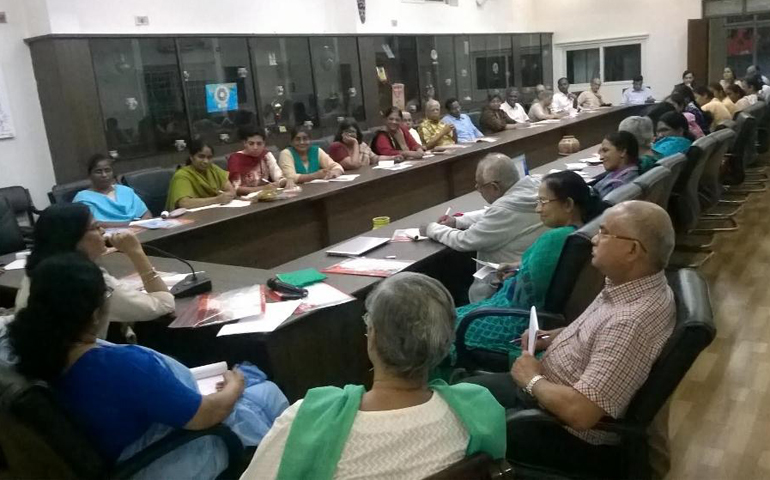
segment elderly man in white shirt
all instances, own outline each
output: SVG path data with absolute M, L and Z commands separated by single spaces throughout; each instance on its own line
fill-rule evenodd
M 630 105 L 639 105 L 647 103 L 653 103 L 655 100 L 649 87 L 643 87 L 643 77 L 639 75 L 633 78 L 632 88 L 627 88 L 623 93 L 623 104 Z
M 519 262 L 524 251 L 546 230 L 536 212 L 539 182 L 529 176 L 521 177 L 515 161 L 500 153 L 493 153 L 486 156 L 478 165 L 476 172 L 476 187 L 486 202 L 490 204 L 490 208 L 466 213 L 459 217 L 444 217 L 422 229 L 428 237 L 458 251 L 467 252 L 476 251 L 478 260 L 497 263 L 514 263 Z M 497 275 L 493 272 L 483 279 L 475 279 L 469 291 L 470 302 L 480 301 L 494 293 L 493 283 Z
M 570 83 L 566 77 L 563 77 L 558 80 L 557 86 L 559 91 L 554 94 L 551 106 L 551 110 L 554 114 L 561 115 L 569 115 L 577 112 L 574 107 L 574 103 L 577 97 L 572 93 L 569 92 Z
M 513 120 L 518 123 L 525 123 L 530 121 L 526 111 L 522 105 L 518 103 L 519 95 L 519 88 L 511 86 L 506 91 L 506 101 L 501 105 L 501 109 Z

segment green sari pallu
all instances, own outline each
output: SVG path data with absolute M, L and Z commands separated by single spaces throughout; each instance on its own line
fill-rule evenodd
M 347 385 L 342 389 L 335 387 L 320 387 L 309 390 L 298 411 L 289 433 L 277 476 L 277 480 L 329 480 L 333 478 L 358 411 L 365 390 L 363 386 Z M 459 384 L 450 386 L 439 379 L 429 383 L 429 388 L 442 397 L 467 429 L 470 437 L 465 455 L 484 452 L 496 459 L 505 457 L 506 440 L 505 411 L 486 388 L 472 384 Z
M 520 308 L 529 311 L 532 305 L 541 310 L 545 303 L 545 298 L 567 237 L 576 229 L 573 225 L 553 229 L 543 234 L 524 252 L 518 273 L 505 281 L 502 287 L 491 297 L 482 301 L 457 308 L 457 326 L 469 312 L 481 308 Z M 475 320 L 466 332 L 466 345 L 470 348 L 482 348 L 508 354 L 511 362 L 521 354 L 520 346 L 511 344 L 510 341 L 518 337 L 528 328 L 529 314 L 525 316 L 497 317 L 483 317 Z
M 289 151 L 291 152 L 294 162 L 295 170 L 297 174 L 311 174 L 320 170 L 319 157 L 319 148 L 316 146 L 311 146 L 308 151 L 308 166 L 306 167 L 298 153 L 293 147 L 289 147 Z

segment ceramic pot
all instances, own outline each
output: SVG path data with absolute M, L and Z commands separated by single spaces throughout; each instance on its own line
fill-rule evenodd
M 571 135 L 566 135 L 561 140 L 558 145 L 558 153 L 564 156 L 576 153 L 581 149 L 579 140 Z

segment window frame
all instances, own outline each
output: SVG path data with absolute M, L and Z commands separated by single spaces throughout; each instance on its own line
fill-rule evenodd
M 606 82 L 604 77 L 605 73 L 605 47 L 612 47 L 634 45 L 640 45 L 640 60 L 642 76 L 647 70 L 647 43 L 650 35 L 639 35 L 582 41 L 564 42 L 556 43 L 554 46 L 560 56 L 560 71 L 554 75 L 554 80 L 564 77 L 568 77 L 567 73 L 567 52 L 578 50 L 582 50 L 599 49 L 599 69 L 600 75 L 603 85 L 610 86 L 629 86 L 633 84 L 632 80 L 626 80 Z M 589 83 L 578 83 L 570 85 L 577 90 L 587 90 L 590 86 L 590 80 Z

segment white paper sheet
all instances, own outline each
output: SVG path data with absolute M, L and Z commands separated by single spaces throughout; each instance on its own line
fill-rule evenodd
M 300 304 L 301 300 L 286 301 L 271 303 L 267 303 L 265 307 L 265 313 L 259 317 L 243 319 L 235 323 L 224 325 L 220 330 L 217 335 L 218 336 L 265 332 L 272 332 L 292 315 Z
M 566 163 L 565 165 L 568 170 L 574 171 L 578 171 L 583 169 L 586 167 L 586 163 L 575 162 L 577 163 Z
M 385 169 L 389 170 L 394 171 L 402 170 L 410 167 L 414 165 L 408 163 L 404 163 L 396 164 L 392 166 L 388 167 L 381 166 L 383 162 L 378 162 L 380 163 L 376 166 L 372 168 L 375 169 Z
M 380 161 L 376 167 L 383 168 L 390 168 L 394 166 L 395 165 L 395 161 L 391 160 L 386 160 L 388 161 L 382 160 L 384 161 Z
M 408 228 L 406 229 L 396 229 L 391 237 L 391 241 L 395 242 L 404 241 L 419 241 L 427 239 L 428 237 L 420 235 L 419 228 Z
M 535 354 L 535 346 L 539 329 L 538 316 L 537 318 L 536 308 L 532 305 L 530 313 L 530 318 L 528 336 L 528 352 L 533 355 Z
M 484 136 L 486 137 L 481 137 L 476 139 L 476 142 L 480 142 L 493 143 L 498 141 L 500 139 L 493 137 L 488 137 Z
M 491 262 L 482 261 L 476 258 L 472 259 L 478 264 L 485 267 L 489 267 L 495 270 L 496 270 L 500 268 L 500 264 Z
M 563 170 L 559 169 L 554 169 L 556 168 L 549 170 L 549 174 L 561 172 Z
M 498 270 L 489 266 L 483 266 L 482 268 L 478 270 L 474 273 L 473 277 L 477 279 L 482 280 L 488 276 L 489 275 L 497 271 Z
M 361 176 L 358 174 L 348 174 L 344 175 L 340 175 L 339 177 L 332 179 L 330 179 L 330 181 L 337 182 L 349 182 L 354 181 L 357 177 Z
M 223 382 L 224 378 L 223 374 L 228 370 L 227 362 L 218 362 L 216 363 L 193 368 L 190 369 L 196 381 L 199 390 L 202 395 L 208 395 L 216 392 L 216 386 L 219 382 Z
M 325 179 L 315 179 L 307 183 L 313 184 L 316 183 L 316 184 L 321 183 L 329 183 L 329 180 Z
M 7 271 L 15 270 L 19 270 L 25 268 L 26 264 L 26 258 L 22 259 L 15 260 L 8 264 L 4 267 L 1 267 Z
M 225 205 L 220 205 L 220 207 L 225 208 L 240 208 L 247 207 L 251 205 L 252 205 L 251 202 L 244 200 L 235 199 Z
M 208 205 L 206 206 L 189 209 L 187 209 L 187 212 L 195 212 L 210 209 L 217 208 L 221 206 L 218 204 L 211 204 L 213 205 Z

